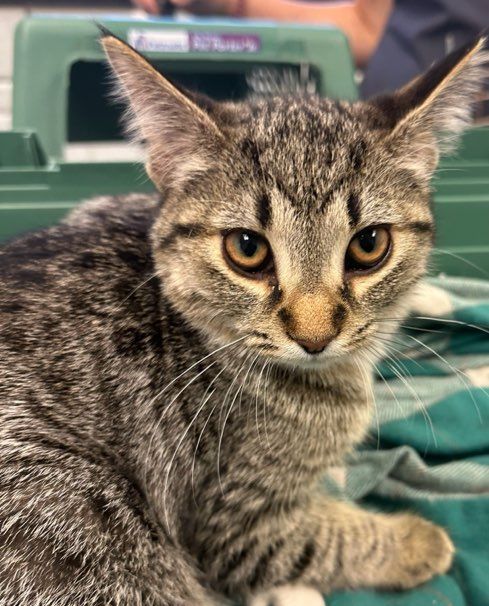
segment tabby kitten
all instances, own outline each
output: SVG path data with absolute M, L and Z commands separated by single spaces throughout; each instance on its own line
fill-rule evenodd
M 228 596 L 247 598 L 275 586 L 303 584 L 325 592 L 344 587 L 410 588 L 450 568 L 454 549 L 445 531 L 415 516 L 375 514 L 332 499 L 319 489 L 322 474 L 365 436 L 372 408 L 370 372 L 378 351 L 374 335 L 395 330 L 391 318 L 403 318 L 414 286 L 425 271 L 433 235 L 429 182 L 441 150 L 468 122 L 472 94 L 481 81 L 482 41 L 455 53 L 393 95 L 353 104 L 310 98 L 218 104 L 181 93 L 131 48 L 105 31 L 102 42 L 148 153 L 147 170 L 161 194 L 103 198 L 84 203 L 59 225 L 15 240 L 1 250 L 0 289 L 0 605 L 5 606 L 171 606 L 221 603 Z

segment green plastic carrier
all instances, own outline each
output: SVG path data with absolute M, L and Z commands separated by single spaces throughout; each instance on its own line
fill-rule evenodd
M 86 17 L 28 17 L 18 25 L 15 41 L 14 70 L 13 131 L 0 133 L 0 241 L 24 231 L 52 224 L 83 199 L 97 195 L 155 191 L 141 164 L 130 162 L 67 162 L 64 158 L 66 146 L 74 142 L 106 142 L 121 139 L 120 108 L 108 101 L 108 79 L 95 23 Z M 175 81 L 220 99 L 238 99 L 250 94 L 265 94 L 277 84 L 317 91 L 320 95 L 352 100 L 358 98 L 351 55 L 344 35 L 334 28 L 220 20 L 179 21 L 104 17 L 98 21 L 121 38 L 129 41 Z M 434 204 L 438 225 L 437 248 L 434 258 L 434 269 L 455 275 L 487 277 L 489 271 L 489 128 L 481 127 L 469 130 L 457 155 L 444 161 L 434 181 Z
M 278 26 L 273 24 L 225 20 L 184 21 L 145 19 L 135 19 L 99 18 L 100 24 L 144 53 L 170 78 L 218 98 L 240 98 L 249 93 L 250 83 L 257 81 L 256 87 L 260 87 L 260 69 L 271 68 L 292 71 L 298 79 L 310 79 L 320 95 L 352 99 L 357 97 L 353 64 L 345 36 L 337 29 L 316 27 Z M 14 56 L 13 129 L 32 129 L 37 133 L 47 154 L 58 160 L 63 158 L 63 147 L 66 141 L 111 140 L 121 135 L 117 119 L 121 109 L 107 102 L 107 70 L 99 40 L 99 31 L 94 21 L 84 17 L 38 17 L 25 18 L 16 29 Z

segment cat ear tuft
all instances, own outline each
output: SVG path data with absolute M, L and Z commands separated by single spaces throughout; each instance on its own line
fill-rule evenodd
M 489 53 L 483 50 L 486 42 L 486 38 L 479 38 L 473 43 L 451 53 L 424 73 L 393 94 L 379 97 L 370 101 L 383 115 L 389 125 L 388 139 L 393 143 L 418 172 L 424 173 L 428 178 L 436 167 L 440 153 L 447 153 L 453 150 L 460 136 L 470 123 L 472 118 L 472 108 L 487 76 L 486 64 L 489 60 Z
M 147 170 L 150 177 L 160 191 L 183 184 L 187 180 L 210 168 L 211 159 L 222 144 L 223 136 L 218 126 L 208 113 L 161 75 L 149 61 L 130 46 L 104 29 L 102 33 L 101 42 L 116 79 L 117 95 L 128 102 L 127 123 L 128 131 L 137 139 L 144 141 L 147 154 Z

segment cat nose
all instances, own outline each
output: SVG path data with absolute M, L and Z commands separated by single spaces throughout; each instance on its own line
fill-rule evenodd
M 335 335 L 326 335 L 317 340 L 303 339 L 295 337 L 290 335 L 292 339 L 296 341 L 306 352 L 313 355 L 318 354 L 324 351 L 325 349 L 333 339 Z

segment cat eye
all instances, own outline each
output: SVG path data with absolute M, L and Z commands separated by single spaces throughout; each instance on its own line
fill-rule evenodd
M 226 260 L 232 269 L 253 278 L 258 279 L 262 278 L 264 273 L 269 273 L 273 268 L 273 259 L 270 247 L 266 239 L 254 232 L 245 230 L 234 230 L 223 234 L 223 253 Z
M 359 232 L 351 241 L 346 252 L 345 263 L 345 268 L 347 272 L 367 271 L 376 267 L 386 258 L 391 246 L 391 238 L 389 230 L 386 226 L 371 226 Z

